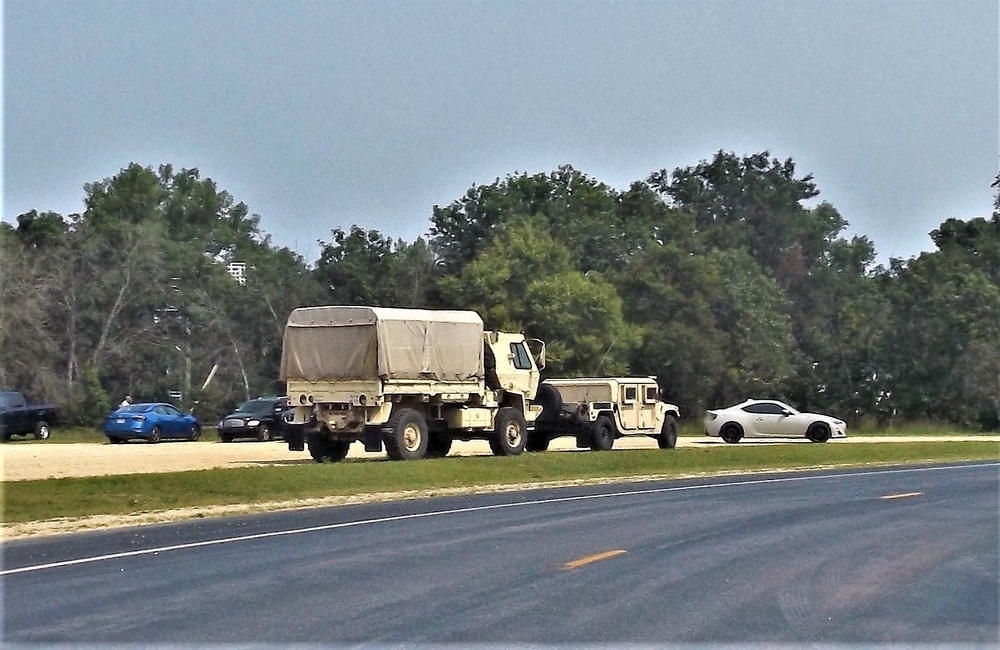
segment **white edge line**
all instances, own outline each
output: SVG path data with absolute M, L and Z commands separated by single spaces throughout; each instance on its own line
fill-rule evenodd
M 568 502 L 696 490 L 766 484 L 893 474 L 966 469 L 989 467 L 1000 467 L 1000 464 L 986 463 L 982 464 L 955 466 L 912 468 L 831 474 L 815 476 L 802 476 L 760 479 L 614 492 L 610 493 L 583 495 L 460 508 L 353 521 L 280 531 L 276 531 L 122 552 L 10 569 L 0 571 L 0 576 L 4 576 L 125 558 L 239 542 L 401 521 L 447 515 Z

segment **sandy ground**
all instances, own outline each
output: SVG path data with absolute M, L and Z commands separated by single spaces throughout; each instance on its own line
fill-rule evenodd
M 205 441 L 196 442 L 170 441 L 152 445 L 137 440 L 123 445 L 99 444 L 66 444 L 16 440 L 0 446 L 0 460 L 3 481 L 12 481 L 121 474 L 171 472 L 215 468 L 309 464 L 313 463 L 307 452 L 290 452 L 283 441 L 262 443 L 251 441 L 228 443 Z M 930 441 L 955 440 L 988 440 L 1000 442 L 1000 436 L 965 436 L 873 437 L 858 436 L 832 441 L 826 444 L 873 442 L 889 443 L 909 440 Z M 485 441 L 455 442 L 450 455 L 466 456 L 491 454 Z M 614 449 L 656 449 L 656 441 L 645 437 L 626 437 L 616 441 Z M 726 446 L 720 439 L 706 437 L 679 437 L 678 446 L 713 448 Z M 385 459 L 385 454 L 365 453 L 360 442 L 351 446 L 349 458 Z M 561 438 L 553 441 L 550 447 L 552 451 L 575 451 L 573 438 Z M 738 444 L 813 444 L 803 440 L 746 440 Z

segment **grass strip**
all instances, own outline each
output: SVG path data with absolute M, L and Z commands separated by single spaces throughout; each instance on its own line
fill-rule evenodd
M 306 463 L 276 466 L 9 482 L 3 485 L 4 521 L 14 523 L 96 515 L 119 515 L 181 508 L 242 504 L 390 492 L 604 478 L 622 478 L 645 475 L 672 476 L 720 472 L 748 472 L 753 470 L 970 460 L 1000 460 L 1000 442 L 921 442 L 893 444 L 734 446 L 721 449 L 628 450 L 606 453 L 578 452 L 547 452 L 502 458 L 488 457 L 457 457 L 409 462 L 376 461 L 361 459 L 334 464 Z

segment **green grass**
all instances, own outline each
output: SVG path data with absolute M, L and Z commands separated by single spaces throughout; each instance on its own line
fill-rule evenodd
M 872 464 L 895 464 L 927 461 L 1000 460 L 1000 443 L 990 441 L 958 442 L 750 446 L 737 445 L 720 448 L 661 450 L 627 450 L 605 453 L 546 452 L 505 458 L 485 457 L 453 457 L 413 462 L 350 460 L 337 464 L 321 464 L 296 460 L 280 466 L 11 482 L 3 484 L 4 521 L 23 522 L 102 514 L 116 515 L 187 507 L 222 505 L 374 493 L 595 478 L 646 475 L 678 476 L 687 474 Z

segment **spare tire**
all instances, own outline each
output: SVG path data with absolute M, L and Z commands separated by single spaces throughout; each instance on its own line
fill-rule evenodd
M 533 402 L 538 405 L 542 406 L 542 412 L 537 419 L 545 421 L 551 421 L 557 419 L 558 415 L 562 408 L 563 402 L 561 394 L 557 388 L 548 384 L 542 383 L 538 388 Z

